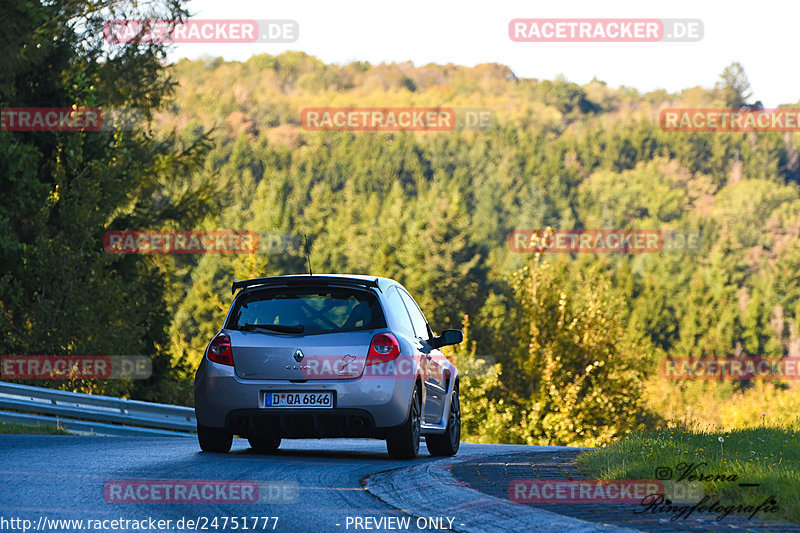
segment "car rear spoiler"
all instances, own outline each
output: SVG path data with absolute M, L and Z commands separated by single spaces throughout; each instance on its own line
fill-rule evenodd
M 280 276 L 257 278 L 239 281 L 235 280 L 232 285 L 232 295 L 238 290 L 254 286 L 315 286 L 344 285 L 375 288 L 379 290 L 378 279 L 363 279 L 318 275 L 310 275 L 308 276 Z

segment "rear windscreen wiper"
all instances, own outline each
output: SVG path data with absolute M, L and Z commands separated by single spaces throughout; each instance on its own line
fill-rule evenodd
M 304 332 L 304 325 L 288 325 L 266 324 L 243 324 L 237 328 L 243 331 L 256 331 L 260 330 L 272 332 L 287 333 L 299 334 Z

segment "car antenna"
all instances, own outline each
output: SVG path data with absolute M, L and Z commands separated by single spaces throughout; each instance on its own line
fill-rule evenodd
M 304 233 L 305 246 L 304 246 L 308 269 L 308 273 L 310 276 L 313 275 L 310 262 L 310 250 L 308 242 L 307 234 Z

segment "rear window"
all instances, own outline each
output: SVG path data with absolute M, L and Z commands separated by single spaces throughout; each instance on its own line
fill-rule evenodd
M 244 329 L 249 325 L 303 326 L 303 335 L 377 329 L 386 327 L 385 319 L 376 296 L 370 292 L 343 288 L 313 287 L 315 288 L 285 288 L 253 291 L 241 295 L 235 302 L 233 311 L 226 325 L 227 329 Z

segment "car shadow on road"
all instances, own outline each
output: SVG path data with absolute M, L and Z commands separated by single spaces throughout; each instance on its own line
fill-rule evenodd
M 280 449 L 271 453 L 258 453 L 251 449 L 241 449 L 230 452 L 229 455 L 240 457 L 269 458 L 303 458 L 326 459 L 351 459 L 372 460 L 384 462 L 389 462 L 401 466 L 429 460 L 435 458 L 423 452 L 414 460 L 391 460 L 386 452 L 379 452 L 356 450 L 326 450 L 316 449 L 312 450 L 292 449 Z

